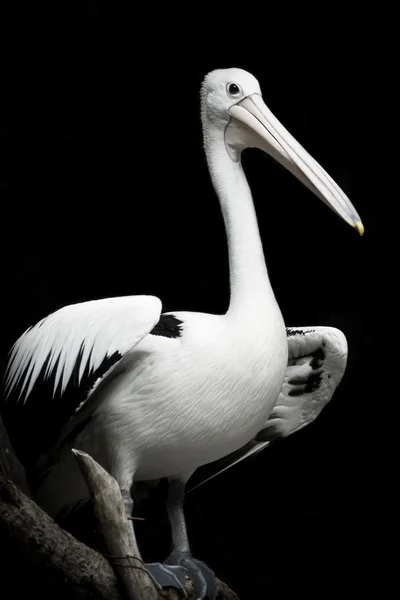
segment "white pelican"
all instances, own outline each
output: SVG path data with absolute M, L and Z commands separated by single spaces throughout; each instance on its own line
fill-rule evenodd
M 215 576 L 207 566 L 191 556 L 183 512 L 185 483 L 197 468 L 234 452 L 246 445 L 263 429 L 277 402 L 285 377 L 288 361 L 288 343 L 285 325 L 268 276 L 251 193 L 241 164 L 241 153 L 245 148 L 256 147 L 275 158 L 342 218 L 362 234 L 363 228 L 359 215 L 345 194 L 323 169 L 284 128 L 265 105 L 258 81 L 246 71 L 234 68 L 214 71 L 205 76 L 201 91 L 201 113 L 205 153 L 213 185 L 221 206 L 227 234 L 230 276 L 230 304 L 225 315 L 184 312 L 161 313 L 161 301 L 152 295 L 101 299 L 63 307 L 26 331 L 13 346 L 6 375 L 6 393 L 13 391 L 26 403 L 36 386 L 45 380 L 61 399 L 69 386 L 85 387 L 85 399 L 67 407 L 69 412 L 56 444 L 42 459 L 41 464 L 46 470 L 37 493 L 38 502 L 53 516 L 87 498 L 88 493 L 70 448 L 77 448 L 87 452 L 113 475 L 120 486 L 128 511 L 133 509 L 132 491 L 134 482 L 169 478 L 168 512 L 172 531 L 172 552 L 164 562 L 148 565 L 149 571 L 160 585 L 181 587 L 185 572 L 192 578 L 199 598 L 215 597 Z

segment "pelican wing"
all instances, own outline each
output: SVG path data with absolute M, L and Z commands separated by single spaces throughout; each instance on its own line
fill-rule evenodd
M 284 380 L 277 402 L 263 430 L 257 436 L 257 440 L 272 440 L 278 437 L 285 437 L 301 429 L 315 420 L 322 410 L 331 399 L 344 374 L 347 362 L 347 341 L 343 333 L 339 329 L 328 327 L 317 327 L 313 328 L 287 328 L 289 352 L 289 357 Z
M 331 399 L 343 376 L 347 362 L 347 340 L 343 333 L 334 327 L 315 327 L 287 328 L 288 353 L 288 363 L 282 387 L 275 406 L 264 427 L 253 440 L 237 451 L 197 471 L 208 473 L 190 491 L 191 491 L 238 463 L 251 456 L 257 454 L 275 440 L 285 438 L 313 422 Z
M 113 366 L 146 335 L 150 332 L 159 320 L 161 312 L 161 301 L 153 296 L 128 296 L 95 300 L 66 306 L 51 314 L 23 333 L 13 346 L 6 372 L 5 391 L 7 396 L 12 392 L 18 391 L 18 398 L 25 402 L 39 381 L 51 382 L 53 398 L 57 391 L 61 397 L 70 381 L 78 388 L 84 376 L 92 380 L 102 375 Z

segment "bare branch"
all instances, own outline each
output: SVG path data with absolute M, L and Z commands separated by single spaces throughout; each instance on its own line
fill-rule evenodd
M 0 533 L 17 552 L 29 562 L 39 566 L 60 584 L 60 589 L 65 589 L 66 582 L 71 589 L 76 589 L 76 598 L 84 599 L 115 600 L 121 600 L 116 579 L 113 571 L 107 560 L 98 553 L 81 543 L 61 528 L 43 511 L 31 500 L 24 495 L 11 481 L 6 480 L 0 476 Z
M 103 538 L 108 551 L 115 559 L 113 564 L 125 588 L 129 600 L 157 600 L 160 596 L 141 559 L 138 549 L 134 547 L 134 541 L 128 520 L 126 516 L 125 508 L 119 487 L 115 479 L 87 454 L 78 450 L 73 450 L 78 463 L 88 487 L 91 495 L 94 511 Z

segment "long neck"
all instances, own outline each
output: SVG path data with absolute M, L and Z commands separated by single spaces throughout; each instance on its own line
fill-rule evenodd
M 268 275 L 253 202 L 251 192 L 240 160 L 236 162 L 232 161 L 226 150 L 223 137 L 215 132 L 211 134 L 204 131 L 204 146 L 211 178 L 220 202 L 227 235 L 229 258 L 231 296 L 230 300 L 229 313 L 241 313 L 248 310 L 264 313 L 271 307 L 271 302 L 275 303 L 275 298 Z

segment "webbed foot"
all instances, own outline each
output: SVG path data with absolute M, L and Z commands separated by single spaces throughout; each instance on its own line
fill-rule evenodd
M 173 587 L 179 589 L 186 597 L 185 582 L 185 578 L 188 574 L 185 567 L 178 565 L 169 565 L 161 563 L 149 563 L 144 565 L 155 582 L 160 588 L 169 587 Z
M 165 565 L 173 565 L 183 567 L 187 570 L 187 574 L 192 581 L 196 594 L 198 600 L 203 600 L 208 597 L 211 600 L 215 600 L 216 596 L 216 578 L 214 572 L 203 562 L 192 557 L 189 552 L 182 552 L 174 550 L 167 558 L 164 562 Z

